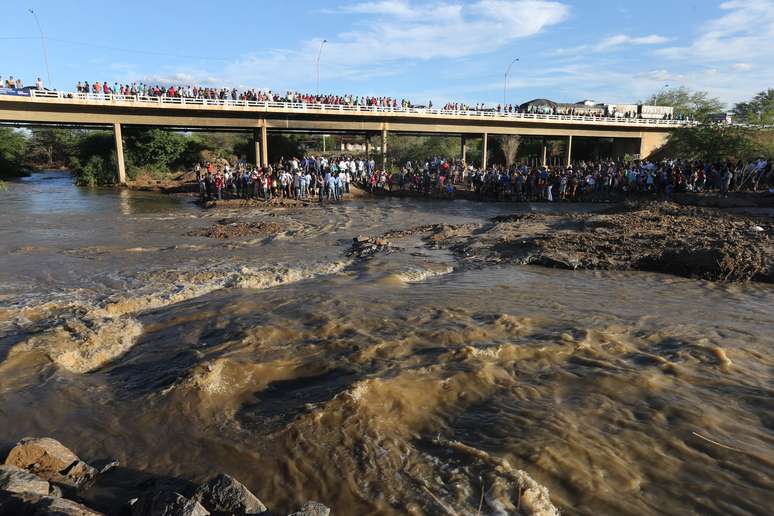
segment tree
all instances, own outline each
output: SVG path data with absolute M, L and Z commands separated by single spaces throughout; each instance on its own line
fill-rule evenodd
M 670 106 L 674 108 L 676 116 L 683 116 L 691 118 L 701 122 L 709 121 L 710 115 L 721 112 L 725 109 L 725 105 L 718 99 L 710 96 L 708 92 L 704 91 L 699 91 L 695 92 L 685 87 L 667 90 L 651 95 L 645 102 L 647 105 Z
M 749 101 L 736 104 L 734 111 L 740 122 L 756 125 L 774 125 L 774 89 L 769 89 L 756 95 Z
M 23 133 L 14 129 L 5 127 L 0 127 L 0 177 L 16 177 L 24 174 L 23 161 L 27 151 L 28 141 Z
M 187 136 L 175 132 L 154 128 L 149 130 L 143 129 L 126 130 L 126 149 L 127 159 L 133 165 L 140 167 L 147 167 L 162 171 L 168 171 L 171 165 L 181 157 L 187 146 Z
M 388 156 L 392 163 L 396 165 L 401 165 L 407 161 L 411 161 L 415 163 L 423 163 L 427 160 L 435 156 L 446 158 L 454 157 L 460 155 L 460 147 L 459 140 L 455 138 L 438 136 L 404 136 L 391 133 L 388 138 Z
M 518 135 L 506 135 L 501 138 L 500 145 L 504 158 L 506 167 L 511 167 L 515 161 L 521 142 L 521 137 Z
M 713 162 L 724 160 L 748 159 L 756 156 L 760 150 L 760 145 L 754 140 L 755 134 L 749 130 L 735 126 L 726 125 L 704 124 L 693 127 L 681 127 L 676 129 L 671 133 L 665 150 L 668 155 L 688 159 L 698 159 Z
M 72 130 L 55 128 L 42 128 L 38 129 L 33 129 L 29 145 L 28 155 L 26 161 L 31 164 L 38 166 L 52 167 L 64 165 L 67 161 L 68 157 L 72 155 L 77 144 L 77 133 Z

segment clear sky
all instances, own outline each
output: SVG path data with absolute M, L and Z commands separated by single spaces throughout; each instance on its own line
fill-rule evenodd
M 388 96 L 438 104 L 448 101 L 502 103 L 505 69 L 517 57 L 509 77 L 508 102 L 521 102 L 535 98 L 569 101 L 627 102 L 640 100 L 667 87 L 685 86 L 710 93 L 731 104 L 774 85 L 774 0 L 387 0 L 271 1 L 267 0 L 123 2 L 119 1 L 3 0 L 0 34 L 0 76 L 21 76 L 26 84 L 46 75 L 41 40 L 31 9 L 35 10 L 47 39 L 52 83 L 56 88 L 72 90 L 77 80 L 195 84 L 315 92 L 316 84 L 315 62 L 322 39 L 328 39 L 320 63 L 320 90 L 325 92 Z

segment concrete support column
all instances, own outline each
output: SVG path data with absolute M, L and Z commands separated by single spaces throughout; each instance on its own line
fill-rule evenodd
M 486 170 L 487 166 L 488 150 L 488 134 L 484 132 L 483 136 L 482 155 L 482 170 Z
M 118 180 L 119 184 L 124 185 L 126 184 L 126 173 L 125 166 L 123 145 L 121 123 L 114 123 L 114 132 L 116 156 L 118 171 Z
M 466 152 L 467 148 L 466 144 L 466 140 L 465 135 L 461 136 L 461 160 L 464 166 L 465 164 L 466 166 Z
M 367 134 L 365 138 L 365 150 L 366 160 L 370 159 L 370 135 Z
M 262 163 L 261 160 L 261 134 L 260 136 L 261 131 L 259 128 L 255 128 L 253 132 L 253 144 L 255 160 L 254 162 L 258 167 Z
M 269 166 L 268 147 L 268 137 L 267 128 L 265 124 L 260 128 L 261 134 L 260 141 L 261 139 L 261 166 Z
M 382 170 L 386 170 L 387 164 L 387 138 L 388 132 L 386 128 L 383 128 L 381 134 L 381 150 L 382 166 Z
M 543 166 L 547 166 L 547 142 L 546 138 L 542 138 L 542 164 Z
M 572 150 L 573 136 L 569 134 L 568 140 L 566 156 L 566 166 L 570 166 L 572 162 Z

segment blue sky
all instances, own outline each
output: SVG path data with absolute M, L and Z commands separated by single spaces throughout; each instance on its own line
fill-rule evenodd
M 328 40 L 321 57 L 320 91 L 406 98 L 423 103 L 430 99 L 437 105 L 449 100 L 495 104 L 502 101 L 504 72 L 509 62 L 518 57 L 509 77 L 508 101 L 516 103 L 540 97 L 561 101 L 595 100 L 603 102 L 637 101 L 669 85 L 708 91 L 730 105 L 774 85 L 774 0 L 461 0 L 245 1 L 218 2 L 193 0 L 160 2 L 5 0 L 0 38 L 0 76 L 20 76 L 27 84 L 46 75 L 39 33 L 29 7 L 35 9 L 48 40 L 52 85 L 70 91 L 78 80 L 196 84 L 314 92 L 316 88 L 315 58 L 323 38 Z

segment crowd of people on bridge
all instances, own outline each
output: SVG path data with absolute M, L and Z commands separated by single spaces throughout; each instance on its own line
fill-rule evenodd
M 130 84 L 117 83 L 79 81 L 76 86 L 77 93 L 108 94 L 126 96 L 140 96 L 199 99 L 270 102 L 358 106 L 371 106 L 401 108 L 417 107 L 406 99 L 400 100 L 389 97 L 359 96 L 350 94 L 344 95 L 322 94 L 324 95 L 288 91 L 283 94 L 273 92 L 269 90 L 262 90 L 250 89 L 241 91 L 235 88 L 217 88 L 198 86 L 175 86 L 151 85 L 141 82 L 134 82 Z
M 4 88 L 14 90 L 20 90 L 24 89 L 24 83 L 20 77 L 14 78 L 14 76 L 10 76 L 4 81 L 1 75 L 0 78 L 0 88 Z M 34 88 L 38 90 L 43 90 L 44 88 L 42 79 L 38 77 L 35 82 Z
M 431 99 L 425 104 L 417 104 L 405 99 L 399 99 L 387 96 L 371 96 L 348 94 L 316 94 L 293 91 L 279 93 L 268 90 L 202 86 L 153 84 L 142 82 L 125 83 L 101 81 L 79 81 L 75 88 L 78 94 L 107 95 L 117 95 L 125 97 L 152 97 L 230 101 L 241 101 L 291 103 L 313 105 L 390 108 L 395 109 L 430 109 L 434 107 Z M 529 103 L 520 105 L 510 104 L 501 104 L 491 105 L 484 103 L 470 104 L 458 102 L 448 102 L 442 106 L 442 110 L 452 112 L 468 112 L 510 114 L 573 115 L 641 117 L 635 112 L 609 113 L 605 104 L 597 106 L 598 113 L 571 105 L 548 103 L 538 104 Z M 4 81 L 0 78 L 0 87 L 18 90 L 24 88 L 23 81 L 12 76 Z M 43 81 L 38 78 L 33 89 L 44 90 Z M 662 118 L 673 118 L 670 113 Z

